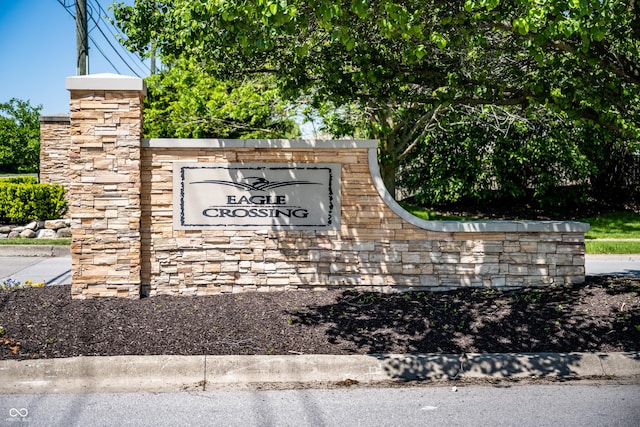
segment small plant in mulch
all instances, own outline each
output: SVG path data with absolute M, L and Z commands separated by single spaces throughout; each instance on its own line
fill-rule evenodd
M 9 291 L 19 289 L 32 288 L 45 287 L 45 282 L 38 282 L 34 283 L 33 281 L 27 280 L 23 283 L 15 279 L 9 277 L 4 279 L 0 284 L 0 290 L 7 290 Z

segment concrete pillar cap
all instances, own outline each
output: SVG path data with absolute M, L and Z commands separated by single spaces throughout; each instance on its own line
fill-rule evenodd
M 143 79 L 136 77 L 125 76 L 109 73 L 98 74 L 66 77 L 66 89 L 70 91 L 75 90 L 116 90 L 139 91 L 146 96 L 146 84 Z

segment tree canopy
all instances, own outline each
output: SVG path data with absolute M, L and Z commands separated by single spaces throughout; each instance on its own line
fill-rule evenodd
M 310 92 L 319 99 L 330 99 L 339 104 L 357 101 L 365 105 L 374 100 L 390 102 L 477 104 L 542 104 L 590 120 L 638 134 L 638 113 L 637 102 L 640 74 L 640 2 L 613 0 L 542 0 L 537 2 L 488 0 L 453 2 L 437 0 L 321 0 L 310 2 L 303 0 L 215 0 L 211 1 L 175 0 L 160 1 L 138 0 L 134 7 L 117 6 L 115 15 L 125 27 L 131 48 L 146 52 L 153 42 L 167 58 L 188 57 L 206 65 L 209 72 L 224 75 L 273 73 L 291 93 Z
M 37 172 L 39 168 L 40 134 L 40 126 L 39 119 L 41 106 L 33 107 L 29 102 L 13 98 L 5 103 L 0 103 L 0 170 L 7 172 Z
M 250 78 L 230 80 L 219 80 L 207 74 L 194 62 L 186 59 L 177 59 L 175 63 L 159 74 L 150 76 L 147 80 L 148 94 L 145 100 L 145 109 L 144 132 L 147 137 L 239 138 L 237 139 L 294 137 L 299 134 L 298 126 L 288 115 L 285 104 L 279 96 L 278 90 L 269 78 Z
M 134 7 L 116 5 L 114 14 L 128 36 L 127 46 L 142 53 L 156 45 L 168 61 L 190 57 L 212 76 L 273 75 L 284 95 L 292 99 L 305 94 L 316 108 L 329 104 L 337 110 L 356 106 L 360 129 L 370 137 L 380 138 L 380 166 L 388 187 L 392 187 L 400 164 L 427 136 L 446 126 L 451 111 L 462 112 L 472 117 L 485 114 L 487 106 L 495 107 L 491 114 L 507 128 L 521 117 L 529 121 L 532 116 L 551 115 L 569 125 L 590 128 L 606 133 L 611 144 L 636 144 L 640 136 L 640 0 L 541 0 L 534 2 L 519 0 L 471 0 L 455 2 L 440 0 L 220 0 L 137 0 Z

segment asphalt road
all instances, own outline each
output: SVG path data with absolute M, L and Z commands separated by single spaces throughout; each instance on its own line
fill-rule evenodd
M 560 385 L 517 385 L 505 387 L 473 386 L 443 386 L 396 388 L 355 388 L 324 390 L 232 391 L 164 393 L 0 395 L 0 425 L 55 426 L 149 426 L 174 426 L 178 425 L 205 426 L 395 426 L 574 426 L 640 426 L 640 385 L 584 384 Z
M 640 254 L 634 255 L 586 255 L 586 275 L 615 275 L 636 276 L 640 276 Z

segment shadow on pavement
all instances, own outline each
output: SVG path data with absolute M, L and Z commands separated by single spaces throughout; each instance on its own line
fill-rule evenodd
M 577 354 L 559 353 L 549 353 L 521 355 L 511 354 L 490 354 L 436 355 L 412 355 L 396 356 L 382 355 L 378 357 L 381 361 L 386 372 L 392 379 L 411 380 L 428 380 L 455 379 L 461 376 L 489 376 L 494 377 L 541 376 L 556 376 L 569 377 L 578 375 L 577 369 L 580 364 L 581 356 Z

